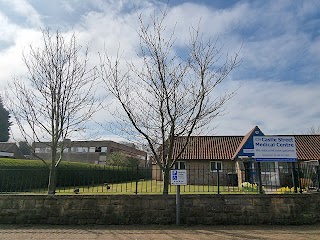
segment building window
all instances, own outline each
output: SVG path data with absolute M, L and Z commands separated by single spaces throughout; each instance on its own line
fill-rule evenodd
M 261 172 L 276 172 L 276 167 L 275 162 L 262 162 L 261 165 Z
M 72 153 L 76 153 L 77 151 L 77 147 L 72 147 L 71 150 Z
M 107 147 L 101 147 L 101 152 L 107 152 Z
M 184 161 L 176 161 L 175 164 L 174 169 L 186 169 L 186 162 Z
M 220 161 L 213 161 L 211 162 L 210 163 L 210 171 L 213 172 L 221 171 L 223 170 L 222 166 L 222 162 Z
M 45 151 L 45 149 L 43 148 L 35 148 L 35 153 L 44 153 Z

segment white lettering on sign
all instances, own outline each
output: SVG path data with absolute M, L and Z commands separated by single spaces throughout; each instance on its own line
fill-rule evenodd
M 243 153 L 254 153 L 254 149 L 243 149 Z

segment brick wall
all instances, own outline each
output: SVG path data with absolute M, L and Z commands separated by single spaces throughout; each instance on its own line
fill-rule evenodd
M 50 196 L 40 195 L 2 195 L 0 198 L 0 223 L 16 224 L 28 224 L 32 223 L 43 224 L 175 224 L 175 195 L 95 195 Z M 201 224 L 207 225 L 216 224 L 312 224 L 320 221 L 320 194 L 264 195 L 233 195 L 182 195 L 181 223 L 190 225 Z

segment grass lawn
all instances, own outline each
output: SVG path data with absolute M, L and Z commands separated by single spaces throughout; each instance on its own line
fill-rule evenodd
M 79 194 L 136 194 L 136 192 L 139 194 L 162 194 L 163 188 L 163 184 L 161 181 L 149 180 L 144 181 L 139 181 L 136 187 L 136 182 L 118 183 L 105 185 L 85 186 L 77 186 L 65 188 L 57 188 L 57 194 L 74 194 L 74 189 L 79 189 Z M 181 194 L 218 194 L 218 186 L 196 185 L 186 185 L 180 187 Z M 220 186 L 220 194 L 227 194 L 244 193 L 237 187 Z M 169 185 L 169 194 L 176 194 L 176 186 Z M 249 193 L 254 193 L 253 191 Z

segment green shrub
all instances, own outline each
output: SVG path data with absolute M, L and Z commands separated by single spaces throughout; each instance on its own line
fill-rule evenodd
M 96 165 L 84 163 L 68 162 L 62 161 L 57 169 L 57 187 L 66 188 L 81 186 L 92 186 L 105 183 L 117 183 L 135 181 L 141 179 L 151 179 L 151 169 L 138 169 L 135 167 L 128 167 L 106 166 Z M 41 160 L 36 160 L 0 159 L 0 192 L 22 192 L 40 190 L 38 191 L 45 190 L 48 184 L 49 168 Z

